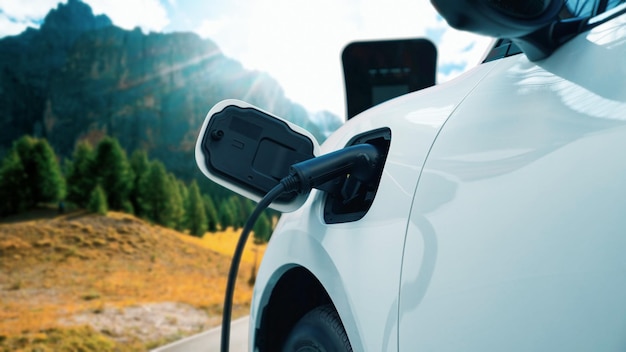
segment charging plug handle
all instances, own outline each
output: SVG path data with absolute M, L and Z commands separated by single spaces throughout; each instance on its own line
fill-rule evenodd
M 375 176 L 378 165 L 382 159 L 379 151 L 374 145 L 365 143 L 351 146 L 311 159 L 295 164 L 290 167 L 290 178 L 295 177 L 298 181 L 295 190 L 301 193 L 306 192 L 338 177 L 349 175 L 356 178 L 362 182 L 367 182 Z

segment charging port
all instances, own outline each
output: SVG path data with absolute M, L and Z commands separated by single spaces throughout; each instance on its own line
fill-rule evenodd
M 353 138 L 346 146 L 347 147 L 366 143 L 375 146 L 381 154 L 381 160 L 377 166 L 377 170 L 372 174 L 375 176 L 366 181 L 362 181 L 362 178 L 357 177 L 353 177 L 349 174 L 345 176 L 337 178 L 328 184 L 324 185 L 323 189 L 327 192 L 324 209 L 324 221 L 329 224 L 342 223 L 356 221 L 362 218 L 370 208 L 373 202 L 381 179 L 384 166 L 389 149 L 391 140 L 391 131 L 387 128 L 383 128 L 361 134 Z

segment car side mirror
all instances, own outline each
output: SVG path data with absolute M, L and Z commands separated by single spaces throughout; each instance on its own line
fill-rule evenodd
M 313 158 L 320 154 L 320 146 L 313 136 L 302 128 L 242 101 L 230 99 L 219 102 L 208 113 L 202 126 L 196 143 L 195 156 L 197 165 L 204 175 L 213 181 L 245 197 L 257 202 L 283 178 L 289 174 L 289 167 L 295 163 Z M 283 194 L 269 206 L 281 212 L 289 212 L 297 209 L 305 202 L 308 195 L 293 192 Z
M 508 0 L 430 0 L 433 5 L 450 26 L 458 29 L 497 38 L 509 38 L 522 50 L 531 61 L 539 60 L 548 56 L 561 44 L 572 37 L 580 27 L 581 19 L 560 20 L 559 16 L 564 4 L 564 0 L 542 0 L 530 1 Z
M 542 0 L 530 1 L 508 0 L 430 0 L 433 5 L 452 27 L 463 30 L 494 37 L 515 38 L 527 35 L 546 25 L 557 18 L 559 12 L 563 5 L 563 0 Z

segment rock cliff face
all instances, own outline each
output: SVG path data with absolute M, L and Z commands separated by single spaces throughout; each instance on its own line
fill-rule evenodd
M 0 153 L 11 145 L 12 141 L 24 134 L 47 138 L 59 156 L 70 156 L 78 140 L 98 141 L 105 134 L 116 137 L 129 153 L 138 148 L 146 149 L 151 157 L 163 160 L 170 170 L 180 174 L 186 174 L 195 168 L 193 149 L 198 130 L 208 110 L 218 101 L 228 98 L 242 99 L 294 122 L 309 130 L 319 139 L 323 139 L 321 129 L 312 122 L 305 108 L 286 99 L 279 84 L 266 74 L 245 70 L 238 62 L 223 55 L 215 44 L 192 33 L 144 34 L 139 30 L 127 31 L 114 26 L 106 16 L 94 16 L 89 6 L 77 0 L 69 0 L 66 5 L 60 4 L 57 9 L 50 12 L 39 30 L 29 29 L 17 36 L 0 39 Z
M 2 127 L 0 131 L 0 150 L 6 149 L 14 139 L 24 134 L 35 134 L 40 136 L 46 134 L 42 129 L 43 113 L 50 89 L 51 78 L 56 76 L 66 61 L 67 55 L 77 38 L 84 32 L 112 26 L 111 20 L 103 16 L 94 16 L 90 8 L 81 2 L 72 0 L 66 5 L 61 5 L 46 16 L 40 30 L 29 29 L 17 36 L 0 39 L 0 122 Z

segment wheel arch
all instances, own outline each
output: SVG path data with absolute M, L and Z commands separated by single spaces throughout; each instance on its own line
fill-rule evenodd
M 325 305 L 330 305 L 338 313 L 345 327 L 345 323 L 340 313 L 324 286 L 313 273 L 303 266 L 295 266 L 286 270 L 276 282 L 268 296 L 267 303 L 261 309 L 253 331 L 255 344 L 251 347 L 256 351 L 263 352 L 280 350 L 285 339 L 295 324 L 307 313 L 317 307 Z
M 295 266 L 285 271 L 272 289 L 267 303 L 262 309 L 257 326 L 254 331 L 255 337 L 255 344 L 254 348 L 261 352 L 266 351 L 275 351 L 279 350 L 288 333 L 298 320 L 311 310 L 321 305 L 330 304 L 334 306 L 328 293 L 319 280 L 307 269 L 301 266 Z

